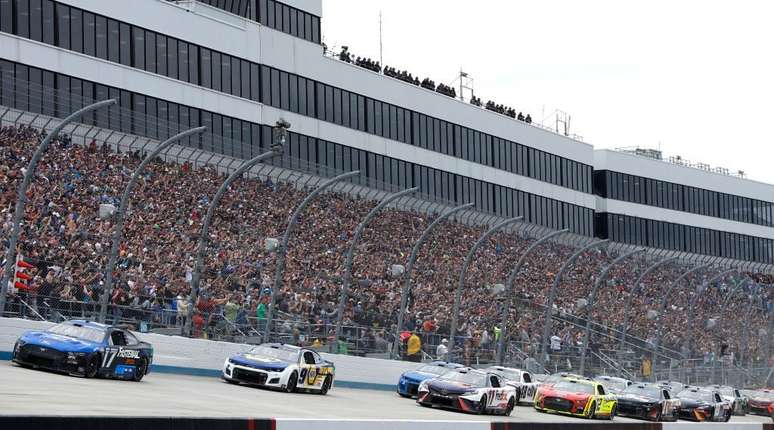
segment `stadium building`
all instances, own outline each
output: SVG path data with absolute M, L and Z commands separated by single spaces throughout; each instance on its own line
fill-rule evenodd
M 458 204 L 474 202 L 478 210 L 504 217 L 522 215 L 531 223 L 629 244 L 743 261 L 768 272 L 774 262 L 774 186 L 631 153 L 603 150 L 565 136 L 325 55 L 321 38 L 322 0 L 208 0 L 204 1 L 0 0 L 0 105 L 61 118 L 67 113 L 55 98 L 70 94 L 73 100 L 117 98 L 119 107 L 152 119 L 138 124 L 112 111 L 86 119 L 96 126 L 157 139 L 166 138 L 167 130 L 153 122 L 179 124 L 180 130 L 205 125 L 209 132 L 187 144 L 200 150 L 248 160 L 271 145 L 271 128 L 281 117 L 293 124 L 285 156 L 342 171 L 359 169 L 366 178 L 398 188 L 417 187 L 431 199 Z M 39 88 L 51 98 L 23 97 L 28 88 Z

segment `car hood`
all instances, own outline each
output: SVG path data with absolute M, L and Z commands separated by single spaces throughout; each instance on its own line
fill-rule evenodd
M 430 373 L 415 371 L 407 371 L 402 374 L 401 377 L 408 380 L 415 382 L 421 382 L 430 379 L 438 377 L 437 375 Z
M 101 345 L 98 343 L 47 332 L 43 331 L 30 331 L 23 334 L 19 339 L 29 345 L 35 345 L 64 352 L 84 353 L 93 352 L 99 349 Z
M 472 386 L 472 385 L 460 382 L 444 380 L 434 379 L 436 380 L 430 380 L 427 384 L 428 388 L 444 393 L 453 394 L 462 394 L 473 389 L 478 388 Z
M 232 363 L 243 366 L 262 370 L 273 371 L 282 371 L 291 364 L 290 363 L 276 358 L 248 353 L 241 353 L 232 356 L 229 358 Z
M 548 397 L 557 397 L 572 400 L 585 400 L 589 399 L 592 395 L 587 393 L 573 392 L 553 389 L 551 386 L 541 388 L 541 395 Z

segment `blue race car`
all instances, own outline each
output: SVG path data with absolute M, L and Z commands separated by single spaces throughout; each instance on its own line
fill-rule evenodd
M 422 366 L 415 370 L 404 372 L 400 378 L 397 387 L 397 393 L 403 397 L 409 398 L 417 396 L 418 388 L 421 383 L 426 380 L 438 377 L 452 370 L 464 367 L 462 364 L 443 362 L 445 361 L 433 361 Z
M 84 320 L 72 320 L 55 325 L 44 331 L 27 331 L 16 341 L 12 354 L 12 361 L 23 367 L 45 369 L 89 378 L 100 377 L 140 381 L 150 370 L 153 358 L 153 349 L 151 345 L 140 341 L 128 330 Z

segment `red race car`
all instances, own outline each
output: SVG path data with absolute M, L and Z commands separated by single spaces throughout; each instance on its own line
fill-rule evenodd
M 758 415 L 771 416 L 771 407 L 774 406 L 774 391 L 763 389 L 761 390 L 746 391 L 746 395 L 749 397 L 750 413 Z

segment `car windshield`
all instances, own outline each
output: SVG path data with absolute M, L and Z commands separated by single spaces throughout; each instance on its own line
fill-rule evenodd
M 274 348 L 266 346 L 258 346 L 251 349 L 248 353 L 261 356 L 275 358 L 282 361 L 291 362 L 296 362 L 298 359 L 298 351 L 289 351 L 284 349 L 278 348 Z
M 570 381 L 559 381 L 553 384 L 553 388 L 557 390 L 578 393 L 594 394 L 594 386 L 590 384 L 574 382 Z
M 687 399 L 698 400 L 708 402 L 712 402 L 713 398 L 712 393 L 708 391 L 699 390 L 693 391 L 695 390 L 684 390 L 679 393 L 677 397 L 683 399 Z
M 736 395 L 733 388 L 729 387 L 723 387 L 718 389 L 721 395 L 733 397 L 737 396 Z
M 641 386 L 633 385 L 626 388 L 623 392 L 625 394 L 631 394 L 645 397 L 658 398 L 660 397 L 661 388 L 652 386 Z
M 489 369 L 490 372 L 496 373 L 502 376 L 505 380 L 510 381 L 521 381 L 521 372 L 513 370 L 505 369 Z
M 47 332 L 92 342 L 103 342 L 105 335 L 105 330 L 103 329 L 91 327 L 77 326 L 70 323 L 62 323 L 49 328 Z
M 627 383 L 624 381 L 600 379 L 596 381 L 602 384 L 602 385 L 610 390 L 617 391 L 624 391 L 627 387 Z
M 445 380 L 459 382 L 467 384 L 478 387 L 486 387 L 486 378 L 485 374 L 480 373 L 466 372 L 460 372 L 455 371 L 444 374 L 440 379 Z
M 442 366 L 434 365 L 424 365 L 417 369 L 417 372 L 427 373 L 435 375 L 442 375 L 450 371 L 450 369 Z
M 752 391 L 754 392 L 750 393 L 751 397 L 760 398 L 770 399 L 774 400 L 774 392 Z

